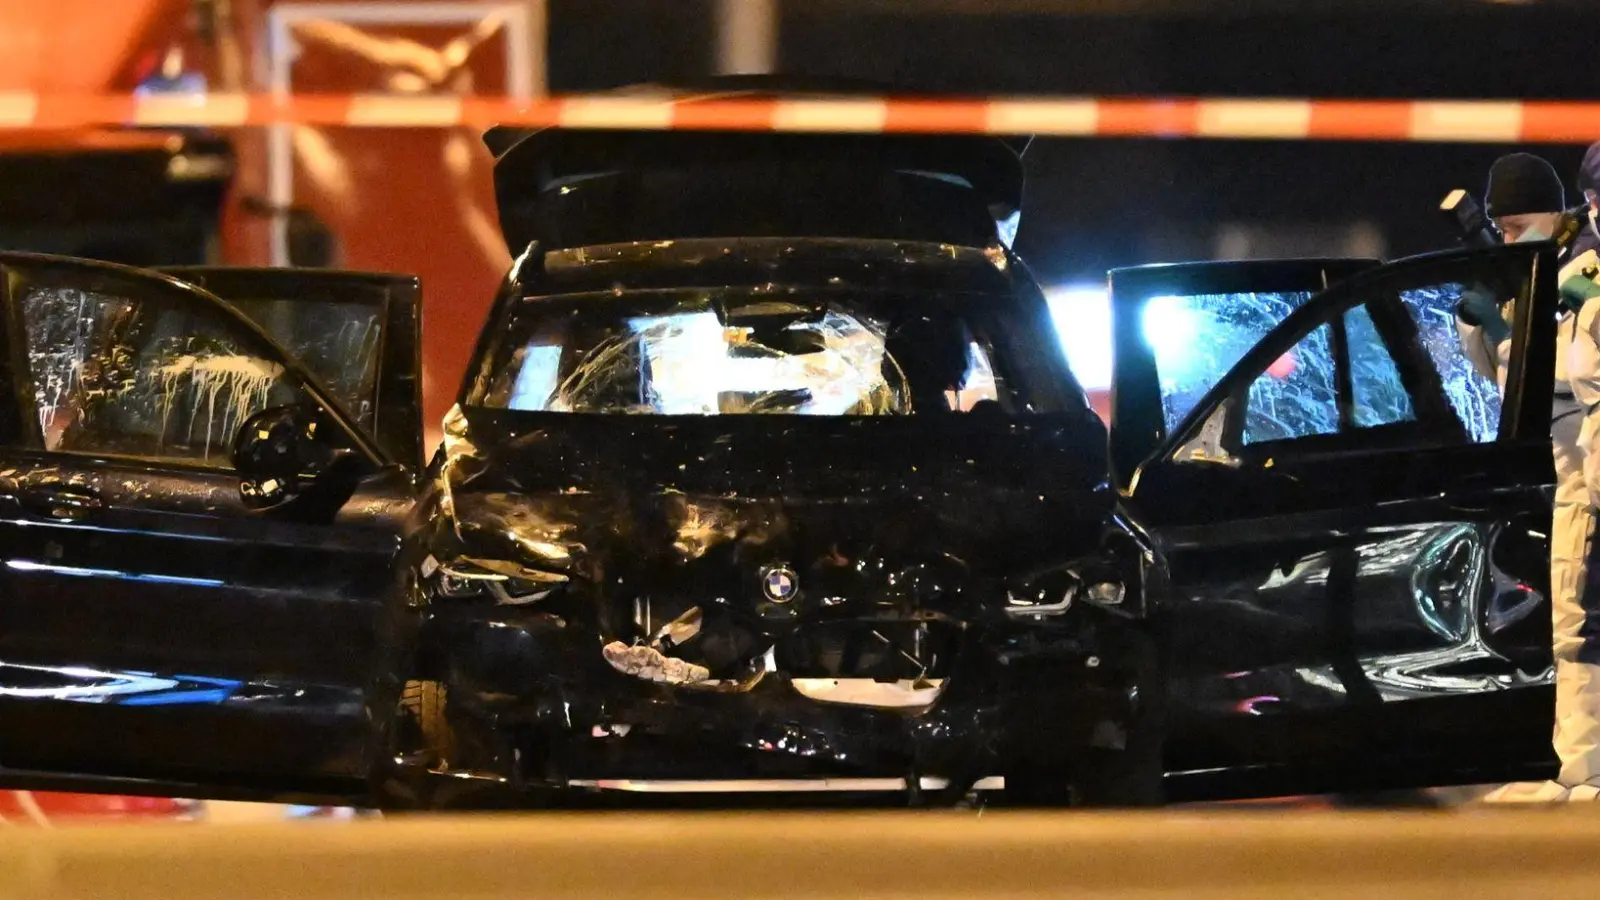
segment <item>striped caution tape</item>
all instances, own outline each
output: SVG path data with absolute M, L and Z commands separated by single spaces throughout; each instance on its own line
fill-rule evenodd
M 1059 97 L 944 99 L 829 97 L 671 99 L 606 95 L 573 95 L 530 101 L 478 96 L 304 95 L 286 97 L 234 94 L 178 95 L 69 95 L 0 92 L 0 129 L 60 129 L 102 125 L 222 128 L 278 124 L 396 128 L 510 125 L 532 127 L 887 133 L 1035 134 L 1040 136 L 1517 143 L 1585 143 L 1600 139 L 1600 102 L 1434 101 L 1352 101 L 1297 99 L 1136 99 Z

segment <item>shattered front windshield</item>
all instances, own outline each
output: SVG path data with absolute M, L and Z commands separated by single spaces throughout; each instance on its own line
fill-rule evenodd
M 962 412 L 985 407 L 1007 412 L 1060 410 L 1068 395 L 1048 354 L 1061 354 L 1047 331 L 1022 327 L 1011 297 L 915 298 L 844 292 L 783 295 L 739 289 L 590 294 L 528 299 L 513 311 L 503 341 L 483 360 L 470 405 L 530 412 L 683 415 L 772 414 L 835 416 L 904 415 L 931 411 Z

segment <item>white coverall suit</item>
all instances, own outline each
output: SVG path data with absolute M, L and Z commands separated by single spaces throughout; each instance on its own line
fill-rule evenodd
M 1587 589 L 1582 561 L 1575 568 L 1579 593 L 1577 602 L 1555 606 L 1554 648 L 1556 664 L 1556 748 L 1561 761 L 1559 784 L 1570 789 L 1565 799 L 1600 799 L 1600 630 L 1600 590 Z M 1558 376 L 1565 373 L 1582 414 L 1578 445 L 1582 453 L 1579 483 L 1583 485 L 1583 538 L 1571 538 L 1582 553 L 1593 528 L 1593 511 L 1600 502 L 1600 299 L 1588 299 L 1575 317 L 1569 316 L 1575 325 L 1563 367 L 1558 360 Z M 1592 267 L 1595 257 L 1573 259 L 1559 275 L 1564 289 L 1579 269 Z M 1563 480 L 1557 495 L 1557 517 L 1561 515 Z M 1595 614 L 1595 621 L 1585 629 L 1587 614 Z M 1557 566 L 1552 552 L 1552 571 Z M 1558 478 L 1564 477 L 1558 466 Z
M 1600 447 L 1590 442 L 1600 439 L 1600 411 L 1585 417 L 1585 407 L 1600 400 L 1600 337 L 1589 338 L 1586 345 L 1581 333 L 1586 324 L 1593 331 L 1600 303 L 1586 305 L 1582 318 L 1564 310 L 1558 323 L 1553 388 L 1551 436 L 1556 485 L 1551 533 L 1550 587 L 1556 686 L 1556 718 L 1553 743 L 1561 764 L 1556 783 L 1507 785 L 1487 798 L 1499 802 L 1567 800 L 1570 787 L 1600 781 L 1600 666 L 1579 662 L 1584 611 L 1581 604 L 1592 519 L 1591 484 L 1600 489 Z M 1494 347 L 1481 328 L 1457 321 L 1463 351 L 1478 372 L 1497 381 L 1503 391 L 1511 341 L 1507 340 Z M 1586 481 L 1584 449 L 1593 446 L 1589 466 L 1596 469 L 1596 480 Z M 1577 394 L 1581 380 L 1585 394 Z M 1585 355 L 1593 347 L 1593 359 Z M 1595 661 L 1600 662 L 1599 645 Z

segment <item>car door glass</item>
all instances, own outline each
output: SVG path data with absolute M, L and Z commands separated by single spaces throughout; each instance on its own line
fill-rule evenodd
M 1244 398 L 1242 425 L 1238 442 L 1243 445 L 1308 437 L 1414 421 L 1418 417 L 1395 360 L 1378 331 L 1367 306 L 1357 306 L 1341 314 L 1350 371 L 1351 408 L 1348 423 L 1341 420 L 1338 385 L 1338 359 L 1332 324 L 1321 324 L 1273 362 L 1251 382 Z M 1207 419 L 1196 436 L 1176 451 L 1174 460 L 1228 462 L 1227 441 L 1229 417 L 1240 415 L 1236 402 L 1225 402 Z
M 1302 338 L 1264 369 L 1230 372 L 1229 392 L 1167 457 L 1174 460 L 1239 464 L 1239 450 L 1251 444 L 1374 430 L 1374 434 L 1336 443 L 1316 442 L 1307 448 L 1436 447 L 1499 441 L 1502 398 L 1496 381 L 1477 372 L 1463 350 L 1455 315 L 1465 284 L 1500 284 L 1502 293 L 1515 298 L 1529 296 L 1532 253 L 1498 249 L 1415 261 L 1340 293 L 1337 307 L 1294 329 Z M 1275 350 L 1289 337 L 1267 339 Z
M 1362 306 L 1347 311 L 1344 315 L 1346 338 L 1350 356 L 1352 399 L 1352 425 L 1357 428 L 1372 427 L 1416 420 L 1416 414 L 1411 399 L 1404 386 L 1398 366 L 1386 347 L 1366 307 Z
M 1366 306 L 1357 306 L 1342 314 L 1350 375 L 1351 407 L 1349 423 L 1341 422 L 1337 385 L 1337 365 L 1331 325 L 1319 326 L 1273 364 L 1251 384 L 1243 433 L 1244 444 L 1299 438 L 1415 421 L 1416 415 L 1398 367 L 1378 331 Z
M 343 302 L 321 297 L 310 303 L 306 298 L 284 299 L 231 297 L 227 301 L 244 313 L 305 366 L 367 431 L 373 431 L 377 416 L 379 362 L 384 309 L 380 303 L 355 301 Z
M 1455 310 L 1463 292 L 1463 285 L 1457 281 L 1400 291 L 1401 301 L 1417 327 L 1419 340 L 1439 374 L 1447 399 L 1474 442 L 1484 443 L 1496 441 L 1502 409 L 1502 396 L 1498 385 L 1477 372 L 1463 352 L 1456 324 Z
M 1275 361 L 1251 383 L 1248 393 L 1242 442 L 1250 444 L 1338 432 L 1339 412 L 1331 327 L 1323 324 Z
M 137 457 L 226 469 L 235 432 L 246 418 L 265 408 L 297 402 L 303 398 L 279 361 L 262 358 L 233 319 L 190 298 L 31 285 L 22 289 L 21 304 L 38 415 L 47 451 Z
M 1261 339 L 1312 296 L 1312 292 L 1255 292 L 1153 297 L 1146 305 L 1140 325 L 1153 354 L 1159 379 L 1164 419 L 1168 431 L 1174 429 L 1202 399 Z

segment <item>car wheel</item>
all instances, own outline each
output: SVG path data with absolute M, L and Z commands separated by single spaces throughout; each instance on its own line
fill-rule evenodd
M 1142 715 L 1130 729 L 1126 746 L 1121 750 L 1090 750 L 1074 768 L 1070 780 L 1073 805 L 1087 807 L 1152 807 L 1164 804 L 1162 737 L 1159 723 L 1146 723 Z
M 1120 750 L 1092 749 L 1085 752 L 1067 768 L 1046 769 L 1038 766 L 1020 766 L 1006 770 L 1003 802 L 1005 806 L 1046 807 L 1123 808 L 1160 806 L 1164 803 L 1162 755 L 1158 729 L 1145 729 L 1137 725 L 1130 733 L 1125 748 Z M 1158 732 L 1140 734 L 1141 729 Z
M 1147 637 L 1136 643 L 1138 659 L 1135 677 L 1139 693 L 1120 748 L 1086 748 L 1074 761 L 1048 766 L 1032 761 L 1002 767 L 1006 782 L 1003 803 L 1008 806 L 1118 808 L 1163 806 L 1164 802 L 1165 691 L 1155 642 Z
M 448 690 L 443 683 L 435 681 L 408 681 L 405 686 L 401 700 L 401 706 L 411 718 L 421 739 L 421 749 L 431 757 L 435 765 L 448 764 L 455 754 L 455 737 L 447 718 Z

